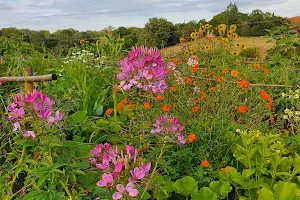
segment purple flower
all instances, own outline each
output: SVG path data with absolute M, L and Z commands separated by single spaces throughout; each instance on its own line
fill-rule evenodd
M 118 191 L 119 192 L 115 192 L 112 196 L 113 199 L 116 200 L 121 199 L 122 195 L 125 191 L 125 189 L 123 185 L 122 184 L 118 184 L 116 187 Z
M 114 172 L 113 170 L 112 174 L 114 178 L 117 174 L 118 172 L 119 174 L 122 170 L 122 163 L 120 162 L 116 162 L 118 163 L 115 163 L 114 168 Z
M 109 186 L 113 186 L 114 182 L 113 177 L 111 174 L 103 174 L 102 176 L 102 180 L 99 181 L 95 184 L 100 187 Z
M 20 123 L 18 122 L 16 122 L 12 125 L 14 126 L 13 131 L 13 132 L 19 130 L 21 130 Z
M 129 157 L 129 159 L 134 155 L 134 151 L 135 151 L 134 147 L 129 145 L 125 145 L 127 146 L 125 148 L 127 153 Z
M 142 161 L 141 166 L 140 168 L 147 174 L 150 170 L 151 166 L 151 162 L 149 162 L 145 165 Z
M 62 120 L 64 116 L 62 112 L 59 110 L 57 110 L 55 114 L 55 117 L 57 121 Z
M 138 190 L 134 188 L 134 184 L 131 182 L 129 182 L 126 187 L 126 191 L 128 192 L 129 196 L 134 197 L 138 195 L 139 191 Z
M 109 168 L 109 162 L 107 153 L 104 152 L 103 157 L 102 164 L 96 164 L 96 167 L 102 170 L 107 170 L 105 169 Z
M 38 115 L 37 116 L 41 118 L 49 118 L 51 114 L 51 111 L 47 108 L 45 109 L 40 111 Z
M 13 102 L 13 104 L 12 102 L 9 106 L 8 104 L 7 110 L 11 112 L 17 107 L 17 104 Z
M 146 174 L 144 170 L 137 167 L 135 168 L 133 168 L 135 169 L 130 171 L 130 172 L 132 176 L 132 178 L 136 180 L 140 180 L 145 177 Z
M 102 146 L 100 144 L 96 144 L 95 148 L 89 152 L 96 157 L 99 157 L 102 151 Z
M 35 138 L 36 136 L 34 132 L 35 131 L 24 131 L 23 134 L 24 137 L 30 137 Z

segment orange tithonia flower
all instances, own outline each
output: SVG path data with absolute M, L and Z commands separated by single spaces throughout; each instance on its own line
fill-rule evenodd
M 185 41 L 185 38 L 184 37 L 180 37 L 180 41 L 181 43 Z
M 266 91 L 264 90 L 260 90 L 260 95 L 263 100 L 269 100 L 270 98 Z
M 226 74 L 228 71 L 228 69 L 227 68 L 223 68 L 221 72 L 222 74 Z
M 196 135 L 192 133 L 188 135 L 188 142 L 191 143 L 195 140 L 196 136 Z
M 198 111 L 199 110 L 198 106 L 194 106 L 192 109 L 193 114 L 194 113 Z
M 197 65 L 194 65 L 191 69 L 192 72 L 195 73 L 196 73 L 198 68 L 197 69 Z
M 257 63 L 255 65 L 254 63 L 254 68 L 258 70 L 261 68 L 261 65 Z
M 270 99 L 268 99 L 268 103 L 265 105 L 267 109 L 269 109 L 270 110 L 273 104 L 273 101 Z
M 190 77 L 189 76 L 186 80 L 186 84 L 188 84 L 192 83 L 192 78 Z
M 206 98 L 206 94 L 202 91 L 200 91 L 199 94 L 201 95 L 200 99 L 203 100 Z
M 216 88 L 215 87 L 211 87 L 207 89 L 210 91 L 208 92 L 212 92 L 216 91 Z
M 248 88 L 249 86 L 249 84 L 245 78 L 242 78 L 238 83 L 238 85 L 242 86 L 240 87 Z
M 275 121 L 273 116 L 269 116 L 271 117 L 269 118 L 271 123 L 273 123 L 274 125 Z
M 157 101 L 160 101 L 164 98 L 162 96 L 158 95 L 155 97 L 156 102 Z
M 173 86 L 172 88 L 171 86 L 171 91 L 175 92 L 177 90 L 175 86 Z
M 264 74 L 267 74 L 268 72 L 268 71 L 265 67 L 263 70 Z
M 110 115 L 112 113 L 112 109 L 110 108 L 109 108 L 105 111 L 105 115 Z
M 238 107 L 238 112 L 241 113 L 246 113 L 247 111 L 247 106 L 246 105 L 242 105 Z
M 150 102 L 145 102 L 144 105 L 144 109 L 149 109 L 151 105 Z
M 128 99 L 126 98 L 124 98 L 123 101 L 124 104 L 128 103 Z
M 122 110 L 124 106 L 123 102 L 120 102 L 117 106 L 118 111 L 119 110 Z
M 225 81 L 225 77 L 223 76 L 219 76 L 217 79 L 217 81 L 222 83 L 223 82 Z
M 129 103 L 128 106 L 129 109 L 133 109 L 134 105 L 131 103 Z
M 170 106 L 168 105 L 163 105 L 161 108 L 162 111 L 167 112 L 170 110 Z
M 239 74 L 240 73 L 236 70 L 232 70 L 231 73 L 232 78 L 233 77 L 237 77 Z
M 205 69 L 201 69 L 200 73 L 202 74 L 206 73 L 206 70 Z
M 202 166 L 205 168 L 209 167 L 209 163 L 208 160 L 205 160 L 201 162 Z

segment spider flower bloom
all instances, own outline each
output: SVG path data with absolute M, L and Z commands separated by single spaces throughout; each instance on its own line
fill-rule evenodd
M 129 52 L 127 57 L 120 61 L 121 69 L 120 67 L 120 72 L 116 77 L 121 81 L 119 86 L 124 90 L 128 90 L 134 87 L 141 89 L 145 91 L 149 91 L 150 90 L 155 93 L 164 92 L 167 87 L 165 80 L 165 76 L 167 73 L 167 69 L 165 69 L 163 60 L 160 56 L 160 52 L 157 48 L 133 47 L 131 52 Z
M 241 113 L 246 113 L 247 111 L 247 106 L 246 105 L 242 105 L 238 107 L 238 112 Z
M 198 106 L 194 106 L 192 109 L 193 114 L 194 113 L 198 111 L 199 109 L 199 107 Z
M 167 116 L 160 116 L 156 121 L 156 123 L 152 125 L 155 127 L 155 128 L 151 130 L 151 133 L 156 134 L 162 134 L 169 137 L 173 139 L 179 144 L 185 144 L 185 142 L 184 137 L 182 131 L 184 130 L 184 126 L 180 125 L 177 118 L 175 118 Z

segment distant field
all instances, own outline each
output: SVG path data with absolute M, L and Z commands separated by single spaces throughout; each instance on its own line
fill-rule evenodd
M 246 48 L 257 48 L 259 53 L 259 56 L 263 58 L 264 57 L 267 55 L 267 50 L 273 47 L 275 43 L 274 39 L 273 41 L 268 43 L 269 40 L 271 40 L 271 38 L 259 37 L 238 37 L 240 38 L 236 39 L 235 43 L 241 42 L 245 42 L 247 46 Z M 179 54 L 181 50 L 181 48 L 180 44 L 175 46 L 165 48 L 161 50 L 162 55 L 166 57 L 168 57 L 175 56 Z M 193 43 L 196 44 L 196 42 Z

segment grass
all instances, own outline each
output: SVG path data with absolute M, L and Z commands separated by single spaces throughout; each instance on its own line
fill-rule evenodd
M 262 58 L 264 58 L 267 54 L 267 50 L 271 48 L 275 45 L 275 41 L 270 38 L 266 37 L 239 37 L 234 43 L 244 42 L 248 46 L 245 48 L 257 48 L 259 57 Z M 176 56 L 181 53 L 182 53 L 181 46 L 179 43 L 178 45 L 169 47 L 162 49 L 161 50 L 161 54 L 165 57 L 171 57 Z M 193 45 L 194 45 L 198 42 L 194 40 Z M 271 42 L 267 42 L 271 40 L 273 41 Z

